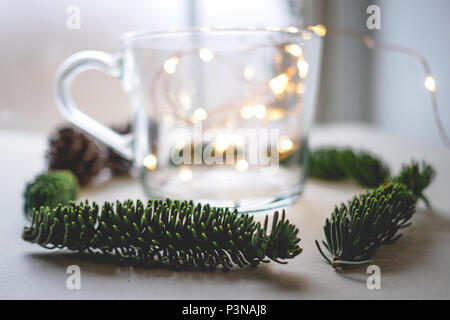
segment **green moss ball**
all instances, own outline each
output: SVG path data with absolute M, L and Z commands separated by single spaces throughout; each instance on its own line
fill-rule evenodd
M 48 206 L 51 208 L 56 207 L 59 203 L 66 204 L 70 201 L 73 201 L 77 199 L 79 186 L 76 178 L 70 171 L 64 170 L 56 170 L 38 175 L 33 181 L 27 184 L 24 194 L 25 201 L 24 210 L 26 216 L 31 219 L 34 209 L 38 209 L 42 206 Z

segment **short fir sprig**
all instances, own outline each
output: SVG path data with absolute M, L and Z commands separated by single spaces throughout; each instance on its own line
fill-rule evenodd
M 101 209 L 95 202 L 91 204 L 87 201 L 79 204 L 72 202 L 67 206 L 60 205 L 53 209 L 42 207 L 34 213 L 32 224 L 23 230 L 23 239 L 47 248 L 66 248 L 84 253 L 91 253 L 112 256 L 121 260 L 127 260 L 147 264 L 161 264 L 176 268 L 214 269 L 221 266 L 224 271 L 236 266 L 243 267 L 271 261 L 286 263 L 284 260 L 293 258 L 303 251 L 299 246 L 298 229 L 286 219 L 284 210 L 280 217 L 278 212 L 274 213 L 271 229 L 268 229 L 268 215 L 263 225 L 254 221 L 252 216 L 206 205 L 195 204 L 191 201 L 151 200 L 145 205 L 139 200 L 135 202 L 129 200 L 122 203 L 118 202 L 114 205 L 106 201 Z
M 410 220 L 414 213 L 418 198 L 423 196 L 423 191 L 431 182 L 434 175 L 432 167 L 425 163 L 420 166 L 415 161 L 411 165 L 403 167 L 402 172 L 390 182 L 368 191 L 339 206 L 334 208 L 330 218 L 326 219 L 324 227 L 325 241 L 322 241 L 322 245 L 328 252 L 327 256 L 317 240 L 315 242 L 320 253 L 331 266 L 338 269 L 369 263 L 372 256 L 379 247 L 385 244 L 393 243 L 401 237 L 400 230 L 410 225 Z M 410 182 L 405 184 L 400 181 Z
M 390 183 L 355 197 L 346 204 L 342 204 L 334 209 L 330 218 L 326 219 L 324 230 L 326 241 L 322 241 L 322 245 L 328 251 L 330 256 L 325 255 L 316 239 L 316 245 L 324 259 L 335 268 L 340 268 L 349 265 L 358 265 L 367 263 L 379 246 L 393 242 L 399 238 L 400 234 L 396 235 L 398 230 L 408 226 L 408 222 L 414 212 L 416 200 L 412 192 L 408 191 L 404 185 Z
M 309 155 L 309 176 L 325 180 L 333 180 L 352 179 L 363 186 L 370 187 L 376 187 L 389 179 L 390 175 L 388 166 L 380 159 L 371 153 L 363 151 L 356 152 L 347 148 L 323 147 L 310 152 Z
M 393 181 L 399 183 L 404 184 L 408 189 L 412 191 L 414 195 L 423 200 L 428 208 L 430 208 L 430 204 L 428 199 L 424 196 L 423 192 L 426 187 L 431 183 L 435 176 L 435 170 L 431 166 L 424 162 L 412 161 L 412 163 L 408 165 L 403 165 L 399 175 L 394 178 L 393 177 Z

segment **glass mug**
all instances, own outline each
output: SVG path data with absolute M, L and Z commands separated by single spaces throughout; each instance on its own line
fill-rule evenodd
M 297 199 L 303 189 L 307 168 L 308 135 L 313 119 L 320 71 L 322 39 L 312 31 L 292 28 L 284 29 L 277 28 L 219 29 L 203 28 L 196 30 L 165 32 L 134 32 L 122 36 L 122 51 L 114 55 L 96 51 L 79 52 L 66 59 L 58 69 L 55 84 L 56 103 L 65 118 L 101 143 L 111 148 L 125 158 L 133 161 L 133 176 L 140 179 L 147 195 L 152 198 L 190 199 L 222 207 L 232 207 L 244 212 L 265 210 L 286 205 Z M 132 109 L 131 132 L 124 136 L 105 126 L 80 111 L 69 96 L 72 77 L 87 69 L 101 70 L 120 79 L 124 90 L 129 94 Z

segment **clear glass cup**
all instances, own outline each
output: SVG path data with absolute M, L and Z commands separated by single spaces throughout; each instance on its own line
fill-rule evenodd
M 322 38 L 311 31 L 294 28 L 236 29 L 217 29 L 203 28 L 196 30 L 165 32 L 134 32 L 122 36 L 122 49 L 116 56 L 96 51 L 86 51 L 75 54 L 64 61 L 57 73 L 55 92 L 58 108 L 67 119 L 100 142 L 112 148 L 124 157 L 134 161 L 133 175 L 140 179 L 149 198 L 190 199 L 224 207 L 235 207 L 242 211 L 258 211 L 286 205 L 296 199 L 303 189 L 307 167 L 308 133 L 313 120 L 320 71 Z M 76 106 L 69 95 L 72 77 L 85 69 L 101 69 L 121 80 L 124 90 L 129 94 L 132 110 L 132 133 L 121 135 L 84 114 Z

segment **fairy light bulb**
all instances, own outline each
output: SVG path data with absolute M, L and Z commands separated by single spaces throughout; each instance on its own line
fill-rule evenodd
M 165 71 L 167 74 L 171 74 L 175 73 L 177 65 L 179 61 L 179 57 L 175 56 L 173 56 L 165 61 L 163 65 L 163 67 Z
M 325 36 L 327 32 L 327 30 L 325 26 L 321 24 L 319 24 L 314 26 L 310 26 L 307 28 L 315 33 L 320 36 Z
M 243 77 L 248 81 L 249 81 L 254 77 L 255 71 L 253 67 L 249 65 L 250 66 L 246 66 L 243 71 Z
M 182 166 L 179 171 L 180 179 L 185 182 L 186 182 L 192 179 L 193 175 L 192 170 L 187 166 Z
M 215 143 L 215 149 L 220 152 L 224 152 L 230 145 L 231 144 L 231 140 L 229 136 L 225 135 L 220 135 L 217 139 Z
M 309 69 L 309 65 L 306 60 L 302 59 L 299 59 L 297 65 L 298 70 L 300 78 L 305 78 L 307 75 Z
M 157 166 L 157 159 L 155 155 L 154 154 L 150 154 L 143 158 L 143 163 L 146 168 L 150 170 L 154 170 Z
M 428 75 L 425 79 L 424 85 L 426 89 L 430 91 L 431 92 L 435 92 L 436 90 L 436 83 L 434 79 L 431 75 Z
M 259 119 L 263 119 L 266 114 L 266 108 L 265 106 L 261 104 L 258 104 L 254 106 L 252 111 L 253 111 L 254 116 Z
M 299 32 L 299 29 L 295 27 L 290 27 L 286 28 L 286 31 L 291 33 L 295 33 Z
M 296 57 L 300 57 L 303 53 L 302 48 L 297 44 L 288 44 L 290 45 L 285 45 L 284 50 L 292 55 Z
M 292 150 L 292 149 L 294 145 L 290 138 L 286 136 L 281 136 L 280 139 L 278 147 L 279 152 L 284 153 L 282 152 L 286 152 Z
M 202 108 L 197 108 L 193 113 L 191 119 L 191 120 L 193 123 L 204 120 L 207 118 L 207 111 Z
M 238 160 L 236 164 L 236 169 L 241 172 L 245 171 L 247 170 L 249 166 L 248 162 L 244 159 L 240 159 L 242 160 Z
M 203 60 L 205 62 L 211 61 L 214 57 L 214 55 L 211 50 L 210 50 L 206 48 L 201 48 L 199 51 L 199 55 L 202 61 Z
M 274 94 L 279 94 L 283 93 L 289 80 L 287 75 L 285 74 L 281 74 L 270 80 L 269 85 Z
M 253 110 L 251 106 L 246 105 L 242 107 L 240 111 L 241 117 L 244 119 L 250 119 L 253 115 Z

